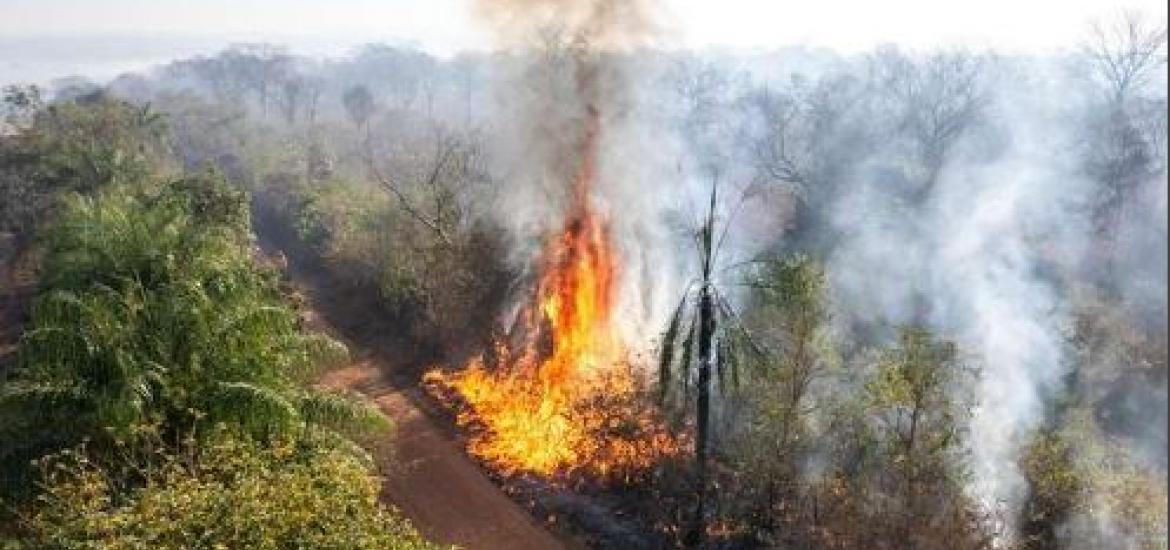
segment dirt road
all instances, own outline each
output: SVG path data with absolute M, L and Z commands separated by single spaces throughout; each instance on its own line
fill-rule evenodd
M 580 548 L 575 542 L 561 540 L 535 521 L 528 511 L 505 495 L 464 452 L 442 419 L 444 414 L 417 387 L 417 359 L 397 352 L 393 330 L 370 320 L 370 316 L 354 312 L 370 312 L 368 296 L 355 295 L 322 270 L 294 259 L 287 270 L 305 298 L 309 326 L 329 333 L 348 344 L 356 360 L 351 366 L 328 373 L 321 382 L 327 387 L 352 389 L 375 401 L 395 422 L 395 434 L 387 452 L 378 458 L 386 465 L 385 500 L 400 509 L 429 540 L 457 545 L 472 550 L 511 550 Z M 274 252 L 269 244 L 265 252 Z

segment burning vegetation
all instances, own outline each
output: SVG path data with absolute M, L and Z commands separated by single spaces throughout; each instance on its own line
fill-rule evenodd
M 428 372 L 424 381 L 443 401 L 460 409 L 457 422 L 473 431 L 468 451 L 506 474 L 533 473 L 554 477 L 582 473 L 605 479 L 627 480 L 679 449 L 679 443 L 642 399 L 641 383 L 624 342 L 612 324 L 620 264 L 603 215 L 594 208 L 589 194 L 594 175 L 595 145 L 598 123 L 596 113 L 591 111 L 583 147 L 580 172 L 573 183 L 571 204 L 560 233 L 549 238 L 539 259 L 540 276 L 530 303 L 524 309 L 509 341 L 500 341 L 458 373 Z

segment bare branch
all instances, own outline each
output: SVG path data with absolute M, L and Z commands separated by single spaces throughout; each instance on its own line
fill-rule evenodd
M 446 246 L 452 246 L 453 243 L 444 230 L 438 220 L 428 218 L 413 204 L 395 181 L 383 174 L 374 160 L 372 149 L 367 141 L 365 159 L 370 172 L 380 185 L 395 197 L 404 211 L 417 221 L 432 231 Z M 433 173 L 437 175 L 440 163 L 436 162 L 436 167 Z

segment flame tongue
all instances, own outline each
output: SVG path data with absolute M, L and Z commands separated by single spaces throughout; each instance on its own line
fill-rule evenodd
M 524 313 L 524 340 L 517 350 L 498 343 L 494 354 L 506 363 L 491 371 L 482 356 L 474 360 L 461 372 L 450 375 L 434 370 L 423 380 L 441 396 L 446 389 L 458 394 L 465 404 L 457 422 L 474 430 L 468 450 L 506 473 L 528 472 L 549 475 L 583 469 L 597 475 L 628 474 L 647 466 L 678 446 L 656 420 L 638 406 L 636 379 L 626 358 L 625 348 L 611 325 L 618 259 L 603 217 L 593 210 L 588 191 L 592 182 L 596 117 L 592 116 L 586 132 L 582 169 L 573 187 L 573 203 L 561 232 L 547 243 L 540 264 L 542 270 L 533 301 Z M 552 348 L 540 345 L 546 337 Z
M 588 186 L 592 176 L 591 155 L 586 155 L 586 164 L 574 187 L 574 204 L 562 233 L 546 247 L 542 276 L 537 288 L 536 303 L 539 314 L 550 326 L 553 348 L 550 356 L 540 364 L 538 375 L 553 390 L 620 359 L 620 347 L 610 325 L 610 317 L 614 302 L 614 289 L 617 267 L 612 245 L 602 218 L 592 210 L 588 195 Z M 529 326 L 535 326 L 541 319 L 529 318 Z

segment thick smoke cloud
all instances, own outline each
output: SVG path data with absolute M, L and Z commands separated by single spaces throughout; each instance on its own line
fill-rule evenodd
M 1000 527 L 1009 537 L 1028 490 L 1018 462 L 1029 437 L 1045 422 L 1074 362 L 1070 346 L 1076 304 L 1062 273 L 1086 273 L 1098 268 L 1089 206 L 1100 189 L 1085 175 L 1081 159 L 1085 102 L 1077 93 L 1077 81 L 1051 63 L 1029 60 L 1000 60 L 998 69 L 990 78 L 984 129 L 968 132 L 940 168 L 936 184 L 923 202 L 905 201 L 896 190 L 907 183 L 906 172 L 886 163 L 892 157 L 880 153 L 853 174 L 853 179 L 832 207 L 832 224 L 842 237 L 829 256 L 836 307 L 845 323 L 883 332 L 900 323 L 924 323 L 957 340 L 980 371 L 969 438 L 971 494 L 1007 524 Z M 1120 261 L 1117 280 L 1135 312 L 1144 312 L 1165 330 L 1165 172 L 1157 186 L 1150 185 L 1135 195 L 1118 240 Z M 1166 456 L 1164 428 L 1149 439 Z M 1092 522 L 1108 524 L 1107 509 Z

